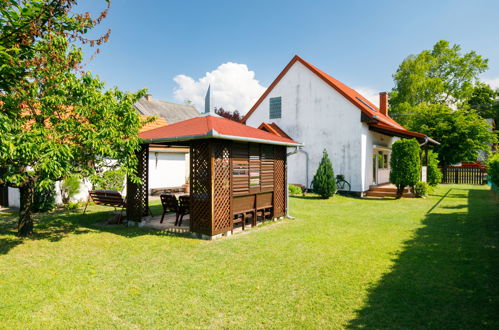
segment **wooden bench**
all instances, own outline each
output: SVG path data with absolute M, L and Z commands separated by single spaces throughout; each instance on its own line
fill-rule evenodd
M 233 231 L 234 224 L 242 223 L 242 228 L 244 231 L 246 221 L 251 217 L 254 225 L 256 216 L 255 209 L 255 195 L 248 195 L 242 196 L 234 197 L 233 202 L 233 206 L 232 229 Z
M 256 194 L 256 216 L 257 218 L 260 214 L 262 218 L 262 221 L 265 221 L 267 216 L 271 219 L 273 216 L 273 195 L 272 191 L 267 193 Z
M 85 213 L 88 205 L 91 199 L 94 204 L 114 207 L 116 211 L 116 209 L 121 207 L 121 211 L 119 217 L 118 223 L 121 223 L 122 217 L 122 212 L 126 207 L 126 201 L 118 191 L 108 190 L 90 190 L 88 199 L 83 213 Z

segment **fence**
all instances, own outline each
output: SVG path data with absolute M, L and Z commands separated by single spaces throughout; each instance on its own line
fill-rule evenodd
M 458 166 L 442 167 L 441 169 L 443 176 L 442 183 L 457 184 L 486 184 L 487 180 L 487 174 L 486 167 L 478 165 L 473 166 Z

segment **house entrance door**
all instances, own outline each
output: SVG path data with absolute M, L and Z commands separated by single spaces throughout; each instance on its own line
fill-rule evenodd
M 386 148 L 377 148 L 373 150 L 373 185 L 378 185 L 390 182 L 389 181 L 390 169 L 390 163 L 389 165 L 390 157 L 390 150 Z

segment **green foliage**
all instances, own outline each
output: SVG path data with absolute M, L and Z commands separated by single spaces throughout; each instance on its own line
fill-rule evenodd
M 38 186 L 35 189 L 33 204 L 33 212 L 45 212 L 50 211 L 56 208 L 55 196 L 56 196 L 55 184 L 53 183 L 47 185 L 43 187 Z
M 487 164 L 487 173 L 492 183 L 497 187 L 499 187 L 499 152 L 495 152 L 494 154 L 489 157 Z
M 288 190 L 289 194 L 294 195 L 302 195 L 302 189 L 298 186 L 291 184 L 288 185 Z
M 320 195 L 321 197 L 326 199 L 334 195 L 336 191 L 336 182 L 332 164 L 329 158 L 326 150 L 324 149 L 322 158 L 312 182 L 312 187 L 314 192 Z
M 79 177 L 75 175 L 71 175 L 64 179 L 61 183 L 60 188 L 62 200 L 63 204 L 67 204 L 71 202 L 72 197 L 80 192 L 80 179 Z
M 403 189 L 407 186 L 414 186 L 420 179 L 420 147 L 418 143 L 415 139 L 401 139 L 393 143 L 390 163 L 391 167 L 390 176 L 390 182 L 397 186 L 397 196 L 399 199 L 402 195 Z
M 418 54 L 409 56 L 402 62 L 394 76 L 395 86 L 390 95 L 391 115 L 403 124 L 407 124 L 408 120 L 414 114 L 410 111 L 411 107 L 422 103 L 435 104 L 460 104 L 470 99 L 473 92 L 474 82 L 478 81 L 478 76 L 488 68 L 488 60 L 472 51 L 463 55 L 459 45 L 450 46 L 449 41 L 441 40 L 435 44 L 432 50 L 425 50 Z
M 417 197 L 419 198 L 427 196 L 431 191 L 431 186 L 426 182 L 419 181 L 414 187 L 415 197 Z
M 93 176 L 91 181 L 96 189 L 113 190 L 121 192 L 124 188 L 125 179 L 126 175 L 124 171 L 120 169 L 115 170 L 109 170 L 105 171 L 99 175 Z
M 428 155 L 427 176 L 427 181 L 431 186 L 435 186 L 442 182 L 442 176 L 443 176 L 441 171 L 438 167 L 439 162 L 438 159 L 438 154 L 432 151 L 429 151 Z
M 485 119 L 492 118 L 496 123 L 499 123 L 499 93 L 495 91 L 488 85 L 483 83 L 480 83 L 475 86 L 471 97 L 468 101 L 468 105 L 470 109 L 475 109 L 479 115 Z
M 111 159 L 130 176 L 131 180 L 138 181 L 134 171 L 137 163 L 135 152 L 139 147 L 138 133 L 142 122 L 132 105 L 146 92 L 124 93 L 117 88 L 107 89 L 103 82 L 88 72 L 82 72 L 83 52 L 74 41 L 99 45 L 107 40 L 108 33 L 96 40 L 88 40 L 84 36 L 106 16 L 107 9 L 97 18 L 75 13 L 76 1 L 64 0 L 39 0 L 35 1 L 4 1 L 0 6 L 0 135 L 0 181 L 22 188 L 35 184 L 43 187 L 77 172 L 82 177 L 91 177 L 100 168 L 110 167 L 107 160 Z M 30 235 L 32 226 L 30 203 L 22 203 L 27 209 L 20 212 L 20 235 Z M 21 189 L 21 194 L 30 195 L 33 189 Z M 32 201 L 33 196 L 29 196 L 24 200 Z M 26 228 L 25 232 L 21 232 L 21 228 Z
M 69 203 L 65 204 L 65 208 L 68 210 L 75 210 L 79 208 L 81 206 L 79 202 L 67 202 Z
M 445 105 L 434 105 L 422 104 L 413 108 L 417 114 L 408 129 L 425 134 L 440 142 L 440 145 L 435 146 L 435 150 L 438 154 L 440 162 L 444 165 L 450 165 L 461 161 L 476 160 L 479 150 L 489 150 L 491 146 L 487 144 L 497 142 L 497 137 L 490 129 L 490 125 L 474 111 L 469 111 L 462 109 L 458 110 L 454 110 Z

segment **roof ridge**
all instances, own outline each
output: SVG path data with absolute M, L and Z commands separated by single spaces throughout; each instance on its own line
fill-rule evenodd
M 242 119 L 241 122 L 245 123 L 251 115 L 277 84 L 295 63 L 299 62 L 333 88 L 347 99 L 364 113 L 372 118 L 376 115 L 380 117 L 375 119 L 387 122 L 394 127 L 405 129 L 405 128 L 390 117 L 382 114 L 379 108 L 359 93 L 350 87 L 306 61 L 298 55 L 294 55 L 291 61 L 286 66 L 272 83 Z M 374 109 L 369 109 L 370 106 Z M 359 99 L 355 99 L 357 96 Z

